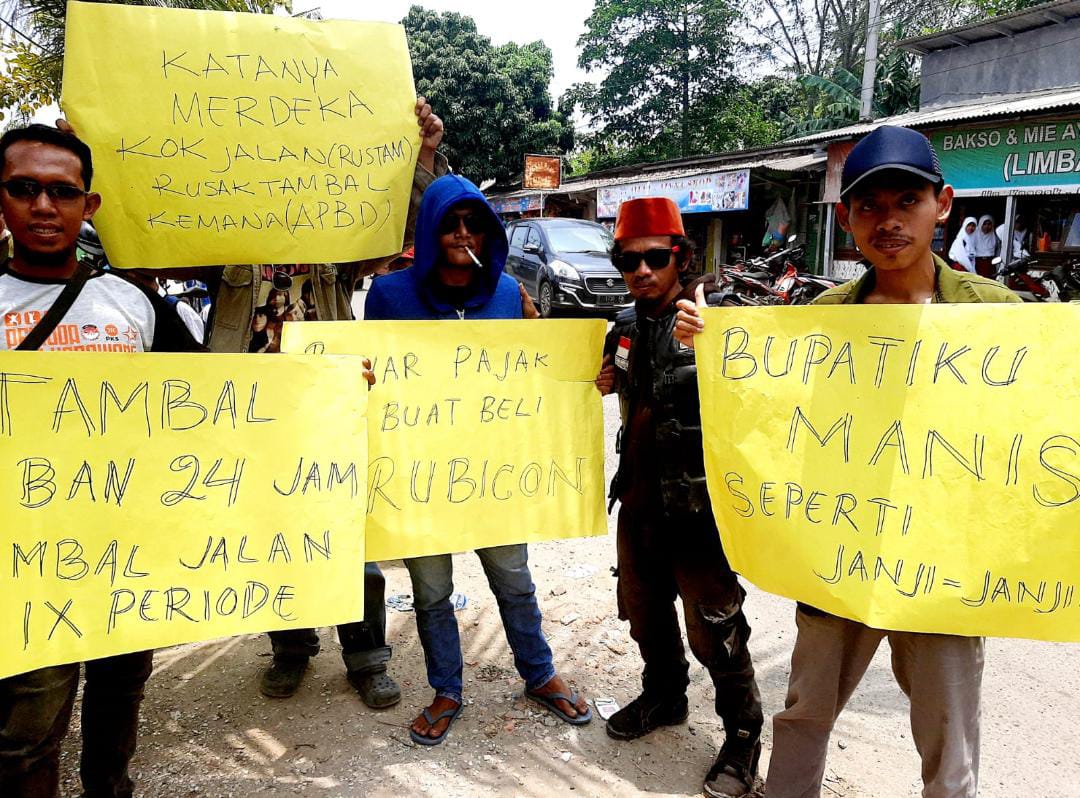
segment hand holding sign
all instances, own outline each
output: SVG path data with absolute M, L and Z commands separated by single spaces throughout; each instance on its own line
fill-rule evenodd
M 615 368 L 613 362 L 613 356 L 609 354 L 604 356 L 602 363 L 602 367 L 595 380 L 596 387 L 602 395 L 607 395 L 613 392 L 615 380 Z
M 434 172 L 435 167 L 434 154 L 442 140 L 444 133 L 444 126 L 441 118 L 435 114 L 424 96 L 417 97 L 415 112 L 417 116 L 421 132 L 421 148 L 419 158 L 420 164 L 429 171 Z
M 695 336 L 704 330 L 704 321 L 698 309 L 707 307 L 704 284 L 700 283 L 695 288 L 695 302 L 686 299 L 680 300 L 676 303 L 678 310 L 673 334 L 677 341 L 690 348 L 694 348 Z

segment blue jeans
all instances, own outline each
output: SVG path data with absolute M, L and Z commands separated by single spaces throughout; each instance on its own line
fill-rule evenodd
M 498 605 L 507 639 L 514 656 L 515 665 L 529 690 L 539 688 L 555 676 L 552 653 L 541 631 L 541 616 L 535 595 L 535 588 L 528 567 L 528 552 L 525 544 L 476 549 Z M 446 554 L 404 560 L 411 577 L 418 634 L 424 650 L 429 684 L 439 696 L 461 703 L 463 664 L 457 620 L 449 598 L 453 591 L 452 555 Z

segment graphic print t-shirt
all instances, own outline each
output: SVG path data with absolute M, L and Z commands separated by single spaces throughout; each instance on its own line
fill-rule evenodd
M 88 280 L 72 306 L 39 351 L 136 352 L 148 351 L 153 347 L 156 316 L 151 302 L 139 288 L 123 279 L 109 274 L 101 274 Z M 0 350 L 14 350 L 36 325 L 63 291 L 64 281 L 32 279 L 6 272 L 0 275 L 0 319 L 3 335 L 0 339 Z
M 262 271 L 259 295 L 252 319 L 251 336 L 248 353 L 280 353 L 281 330 L 284 322 L 311 321 L 318 320 L 318 311 L 314 297 L 314 287 L 312 283 L 315 267 L 311 264 L 267 265 L 253 267 Z

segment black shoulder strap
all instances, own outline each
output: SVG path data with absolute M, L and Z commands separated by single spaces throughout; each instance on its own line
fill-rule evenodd
M 79 262 L 76 272 L 66 284 L 59 296 L 33 329 L 15 349 L 22 351 L 36 351 L 46 341 L 69 310 L 83 289 L 88 279 L 93 275 L 94 271 L 83 263 Z

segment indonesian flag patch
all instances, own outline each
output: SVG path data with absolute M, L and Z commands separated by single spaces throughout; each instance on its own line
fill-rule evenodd
M 631 345 L 630 337 L 622 336 L 619 341 L 617 349 L 614 357 L 614 361 L 617 368 L 627 371 L 629 364 L 629 353 Z

